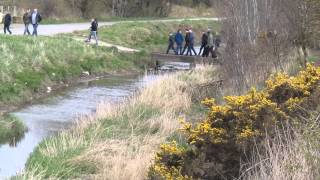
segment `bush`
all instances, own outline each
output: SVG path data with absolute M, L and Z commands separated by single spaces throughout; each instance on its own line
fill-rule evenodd
M 206 99 L 203 102 L 210 110 L 206 119 L 194 125 L 190 123 L 183 121 L 181 130 L 184 134 L 189 145 L 189 148 L 181 148 L 175 143 L 163 145 L 157 154 L 155 160 L 155 164 L 151 167 L 150 174 L 150 179 L 186 179 L 190 178 L 201 179 L 220 179 L 224 178 L 229 179 L 237 177 L 240 170 L 240 164 L 241 160 L 247 158 L 255 144 L 265 137 L 267 133 L 271 137 L 274 135 L 276 127 L 280 126 L 286 123 L 294 124 L 294 117 L 302 115 L 306 116 L 304 108 L 312 109 L 312 107 L 316 108 L 319 104 L 320 90 L 320 69 L 310 65 L 305 69 L 295 77 L 290 77 L 285 74 L 278 74 L 270 78 L 266 83 L 266 89 L 259 91 L 253 89 L 243 96 L 233 96 L 225 97 L 225 105 L 217 105 L 213 99 Z

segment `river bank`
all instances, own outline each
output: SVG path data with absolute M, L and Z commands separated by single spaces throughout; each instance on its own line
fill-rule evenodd
M 130 99 L 118 105 L 107 102 L 100 104 L 95 113 L 85 117 L 73 128 L 56 136 L 47 139 L 40 144 L 32 154 L 27 163 L 26 172 L 20 176 L 27 179 L 32 177 L 45 178 L 79 178 L 88 176 L 97 178 L 108 177 L 112 178 L 121 177 L 125 179 L 135 178 L 140 179 L 146 175 L 149 163 L 150 163 L 158 145 L 174 135 L 174 133 L 179 125 L 178 117 L 183 117 L 183 114 L 191 110 L 193 102 L 191 102 L 193 89 L 198 85 L 210 81 L 217 76 L 218 71 L 215 67 L 209 66 L 200 68 L 190 72 L 180 72 L 176 74 L 166 75 L 160 76 L 159 79 L 151 83 Z
M 150 63 L 149 52 L 141 46 L 141 52 L 131 53 L 120 52 L 115 48 L 110 48 L 90 46 L 78 41 L 74 40 L 70 37 L 64 35 L 53 37 L 41 37 L 35 38 L 29 37 L 7 36 L 0 36 L 4 41 L 2 48 L 2 56 L 4 66 L 0 70 L 1 74 L 7 76 L 2 76 L 3 85 L 0 90 L 0 100 L 7 103 L 1 103 L 0 109 L 4 109 L 8 112 L 23 106 L 30 105 L 59 91 L 74 86 L 79 82 L 88 81 L 97 77 L 105 77 L 105 75 L 134 74 L 141 72 Z M 33 147 L 40 143 L 44 137 L 42 134 L 40 139 L 28 143 L 23 141 L 20 145 L 32 144 L 24 154 L 24 159 L 33 151 Z M 162 40 L 157 45 L 156 36 L 151 36 L 151 42 L 148 47 L 153 47 L 157 46 L 162 48 L 166 46 L 166 42 Z M 196 22 L 188 21 L 188 26 L 192 26 L 193 23 L 200 24 L 201 29 L 205 29 L 209 26 L 207 21 Z M 166 28 L 176 29 L 179 23 L 168 23 L 168 25 L 163 22 L 158 26 L 163 26 Z M 140 25 L 147 28 L 156 26 L 153 22 L 150 27 L 150 23 L 146 22 Z M 163 39 L 167 38 L 164 31 L 156 31 Z M 4 154 L 10 154 L 10 147 L 4 146 Z M 126 31 L 128 29 L 110 26 L 112 30 L 119 30 Z M 25 139 L 35 138 L 31 136 L 29 132 Z M 129 39 L 127 35 L 123 40 L 125 44 Z M 33 118 L 25 122 L 33 122 Z M 33 127 L 34 125 L 27 124 L 28 127 Z M 119 33 L 113 36 L 121 36 Z M 195 31 L 201 32 L 200 28 Z M 49 136 L 54 135 L 49 132 Z M 181 23 L 185 26 L 186 22 Z M 52 114 L 52 112 L 47 113 Z
M 0 35 L 0 39 L 2 42 L 0 49 L 1 52 L 0 71 L 1 76 L 0 81 L 0 116 L 5 117 L 9 113 L 27 106 L 54 93 L 67 87 L 75 85 L 80 82 L 101 77 L 113 75 L 136 74 L 142 72 L 147 61 L 144 57 L 144 53 L 127 53 L 119 52 L 113 48 L 109 48 L 89 46 L 69 38 L 63 37 L 37 37 L 39 38 L 16 36 L 6 36 Z M 1 118 L 0 128 L 7 129 L 6 134 L 4 131 L 0 142 L 10 142 L 14 139 L 18 139 L 26 127 L 17 119 L 13 121 L 9 118 Z M 11 127 L 12 122 L 17 124 Z

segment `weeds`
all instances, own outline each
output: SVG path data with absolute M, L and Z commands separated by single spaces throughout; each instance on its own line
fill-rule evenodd
M 24 137 L 24 134 L 27 129 L 26 128 L 23 123 L 13 116 L 5 116 L 0 118 L 0 145 L 3 144 L 9 144 L 12 146 L 14 146 L 16 142 L 17 142 L 22 138 Z
M 199 82 L 205 82 L 212 78 L 200 72 L 204 70 L 212 74 L 217 71 L 212 67 L 205 67 L 190 73 L 191 72 L 178 73 L 177 75 L 165 75 L 132 98 L 120 105 L 102 104 L 98 106 L 96 114 L 82 118 L 76 127 L 55 137 L 45 140 L 36 150 L 31 156 L 27 164 L 25 173 L 34 172 L 34 174 L 42 174 L 44 178 L 82 178 L 87 177 L 99 179 L 142 179 L 146 177 L 148 172 L 148 168 L 150 164 L 158 145 L 166 141 L 167 138 L 175 136 L 175 132 L 179 125 L 178 118 L 191 107 L 191 96 L 186 89 L 195 85 Z M 195 76 L 192 81 L 186 82 L 183 77 L 187 73 L 191 76 Z

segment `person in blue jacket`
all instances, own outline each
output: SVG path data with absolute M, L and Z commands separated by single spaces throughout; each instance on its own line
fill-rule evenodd
M 176 34 L 175 37 L 175 42 L 177 45 L 176 51 L 176 55 L 180 55 L 182 52 L 182 47 L 183 49 L 182 45 L 184 41 L 184 37 L 183 37 L 181 29 L 179 29 Z

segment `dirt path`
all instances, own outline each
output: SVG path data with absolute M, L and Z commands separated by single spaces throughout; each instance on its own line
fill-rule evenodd
M 131 53 L 136 52 L 140 52 L 140 50 L 130 48 L 126 47 L 113 44 L 109 43 L 99 40 L 98 44 L 99 46 L 108 47 L 115 47 L 120 51 L 125 52 L 129 52 Z M 83 37 L 85 38 L 77 37 L 72 38 L 74 39 L 81 42 L 85 42 L 85 39 L 87 38 Z M 95 41 L 93 38 L 92 41 L 89 43 L 87 44 L 95 45 Z
M 90 23 L 71 23 L 67 24 L 60 24 L 44 25 L 40 24 L 38 28 L 38 34 L 41 35 L 47 36 L 51 36 L 63 33 L 71 33 L 75 31 L 80 31 L 89 29 L 90 25 Z M 218 18 L 188 18 L 184 19 L 175 19 L 155 20 L 148 20 L 128 21 L 123 21 L 103 22 L 99 22 L 99 26 L 109 26 L 120 23 L 133 22 L 180 22 L 186 20 L 208 20 L 219 21 L 222 19 Z M 14 24 L 10 27 L 14 35 L 23 35 L 24 29 L 24 25 L 22 24 Z M 3 34 L 2 27 L 3 27 L 1 24 L 1 29 L 0 33 Z M 30 26 L 29 29 L 31 31 L 34 29 Z

